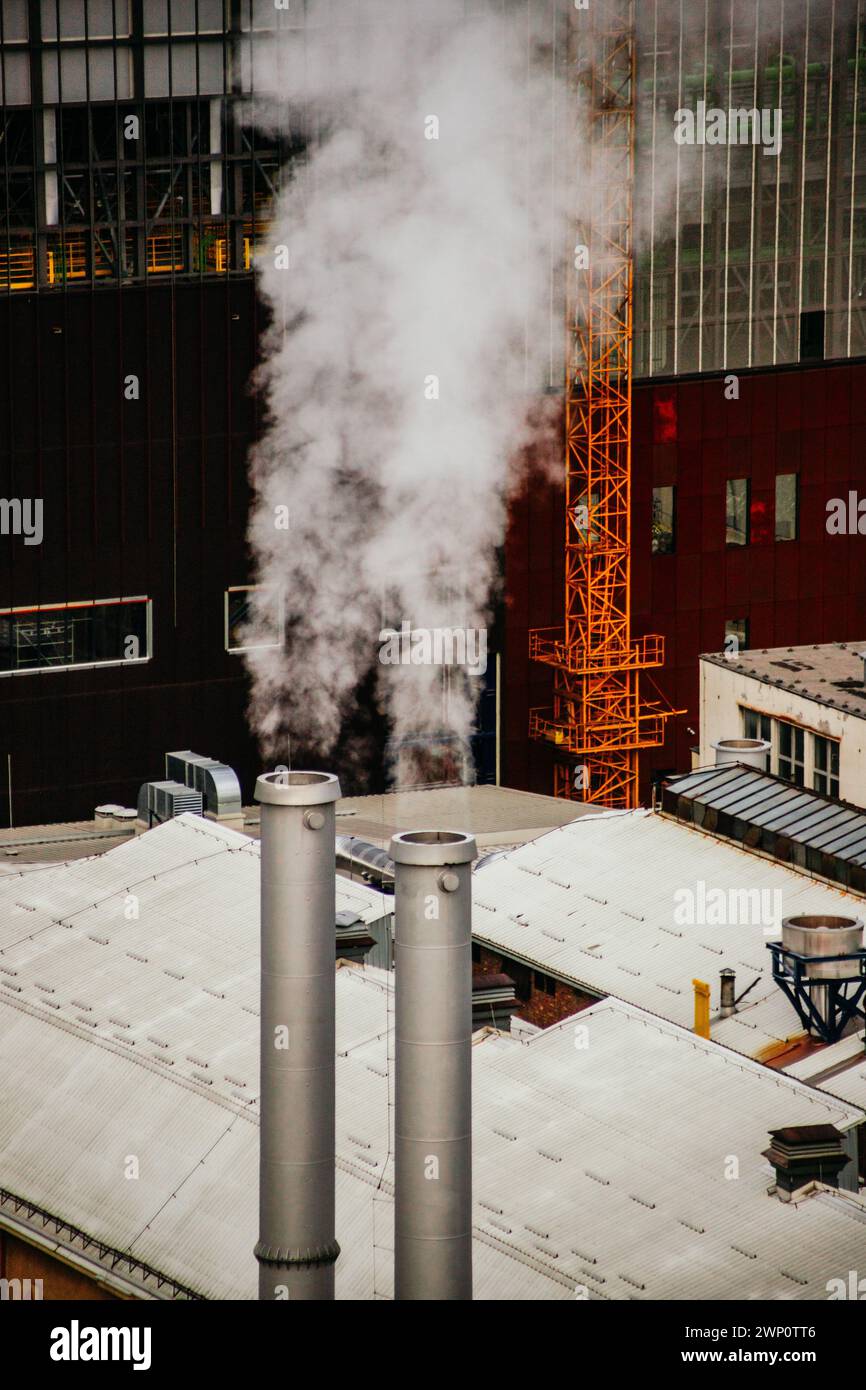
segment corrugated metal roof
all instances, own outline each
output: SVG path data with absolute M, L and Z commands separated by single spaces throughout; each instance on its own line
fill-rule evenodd
M 96 857 L 0 879 L 0 990 L 62 1022 L 82 1023 L 95 1038 L 122 1045 L 161 1069 L 187 1077 L 202 1074 L 198 1059 L 205 1058 L 208 1089 L 230 1098 L 258 1088 L 256 1042 L 243 1023 L 258 1013 L 259 889 L 259 845 L 242 834 L 194 815 L 183 815 Z M 365 885 L 336 876 L 336 909 L 350 910 L 367 925 L 391 917 L 394 902 Z
M 719 973 L 724 966 L 736 970 L 738 993 L 757 980 L 733 1017 L 712 1020 L 712 1038 L 752 1056 L 803 1031 L 794 1010 L 773 981 L 767 939 L 778 939 L 781 917 L 800 912 L 861 914 L 863 900 L 662 816 L 645 811 L 614 812 L 575 821 L 490 862 L 474 880 L 474 937 L 591 993 L 615 995 L 689 1028 L 693 1022 L 693 978 L 711 984 L 713 1009 L 718 1007 Z M 735 914 L 741 890 L 759 890 L 757 920 L 719 924 L 680 921 L 685 892 L 694 893 L 696 908 L 703 883 L 707 892 L 721 889 Z M 776 917 L 776 928 L 764 929 Z
M 798 843 L 855 864 L 866 864 L 866 813 L 817 793 L 797 788 L 765 773 L 739 765 L 700 769 L 666 784 L 666 794 L 718 812 L 726 812 L 751 826 L 785 836 Z
M 609 1000 L 526 1044 L 493 1035 L 474 1047 L 475 1293 L 481 1299 L 561 1299 L 585 1288 L 590 1298 L 816 1298 L 862 1247 L 862 1228 L 851 1216 L 864 1210 L 851 1202 L 825 1212 L 811 1200 L 792 1208 L 767 1195 L 771 1172 L 761 1155 L 770 1129 L 786 1124 L 831 1123 L 846 1128 L 862 1113 L 620 1002 Z M 0 1002 L 0 1059 L 11 1084 L 0 1118 L 3 1185 L 209 1298 L 255 1298 L 257 1106 L 230 1105 L 85 1038 Z M 337 1173 L 338 1297 L 362 1299 L 392 1297 L 392 1172 L 389 1137 L 393 1119 L 388 1027 L 394 1021 L 389 977 L 380 972 L 346 969 L 338 972 Z M 131 1157 L 138 1159 L 139 1177 L 127 1178 Z
M 0 996 L 0 1186 L 208 1298 L 255 1298 L 257 1202 L 257 851 L 238 835 L 183 817 L 93 861 L 22 876 L 13 895 L 0 884 L 3 945 Z M 761 1156 L 770 1129 L 792 1124 L 857 1122 L 863 1112 L 618 1001 L 609 1000 L 526 1043 L 494 1034 L 474 1047 L 475 1247 L 476 1294 L 480 1299 L 570 1299 L 585 1286 L 590 1298 L 822 1298 L 827 1279 L 847 1271 L 862 1245 L 862 1207 L 845 1198 L 788 1206 L 766 1195 L 770 1172 Z M 346 967 L 337 973 L 337 1235 L 343 1250 L 336 1272 L 340 1298 L 389 1298 L 392 1294 L 393 996 L 389 974 Z M 139 917 L 124 919 L 127 890 L 139 897 Z M 730 1155 L 740 1161 L 737 1181 L 724 1175 Z M 378 896 L 349 885 L 369 905 Z M 549 845 L 535 860 L 558 860 Z
M 815 1051 L 805 1058 L 786 1067 L 785 1072 L 848 1102 L 866 1109 L 866 1052 L 864 1048 L 864 1036 L 862 1032 L 847 1037 L 834 1044 Z
M 473 833 L 480 847 L 520 844 L 550 828 L 598 811 L 595 807 L 504 787 L 477 785 L 395 791 L 384 794 L 341 799 L 336 808 L 338 833 L 368 840 L 386 848 L 394 833 L 435 827 L 439 829 Z

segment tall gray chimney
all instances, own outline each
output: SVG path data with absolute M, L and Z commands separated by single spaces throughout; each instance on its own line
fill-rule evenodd
M 335 1234 L 335 803 L 340 796 L 339 779 L 328 773 L 279 771 L 258 777 L 255 795 L 261 806 L 261 896 L 260 1225 L 255 1254 L 259 1264 L 259 1299 L 326 1300 L 334 1298 L 334 1266 L 340 1251 Z
M 428 831 L 400 833 L 391 839 L 390 854 L 395 863 L 395 986 L 396 990 L 395 1117 L 395 1298 L 399 1300 L 471 1300 L 472 1294 L 471 1050 L 472 1015 L 471 972 L 471 864 L 476 854 L 475 838 L 467 834 Z

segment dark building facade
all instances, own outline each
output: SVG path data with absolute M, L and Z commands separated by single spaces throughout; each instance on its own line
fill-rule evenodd
M 257 431 L 257 404 L 249 388 L 263 316 L 255 295 L 252 262 L 284 153 L 236 116 L 248 84 L 245 45 L 262 7 L 219 0 L 105 0 L 3 0 L 0 16 L 0 533 L 0 825 L 86 817 L 103 801 L 133 803 L 140 782 L 163 776 L 165 751 L 193 747 L 236 766 L 248 793 L 258 762 L 244 719 L 247 688 L 236 632 L 248 581 L 246 452 Z
M 186 746 L 234 765 L 249 798 L 259 759 L 244 718 L 248 690 L 238 638 L 248 582 L 246 455 L 260 425 L 250 384 L 263 320 L 252 271 L 282 167 L 300 152 L 289 135 L 264 135 L 246 122 L 244 103 L 254 85 L 253 38 L 278 25 L 303 23 L 303 8 L 278 12 L 272 0 L 1 0 L 0 30 L 0 826 L 89 816 L 101 801 L 133 803 L 140 782 L 163 775 L 165 751 Z M 671 723 L 665 747 L 645 756 L 644 794 L 652 771 L 686 767 L 696 736 L 698 654 L 736 640 L 740 646 L 858 639 L 866 634 L 863 537 L 827 532 L 826 502 L 865 487 L 862 408 L 866 345 L 866 19 L 856 1 L 710 0 L 703 7 L 651 0 L 637 7 L 637 142 L 632 570 L 634 631 L 665 634 L 668 664 L 654 677 L 671 704 L 688 712 Z M 537 471 L 511 509 L 502 618 L 491 643 L 502 656 L 499 699 L 491 660 L 475 752 L 479 777 L 546 792 L 553 786 L 550 750 L 528 741 L 529 709 L 550 703 L 550 673 L 527 660 L 528 630 L 562 621 L 564 527 L 561 490 Z M 778 158 L 752 145 L 676 144 L 676 114 L 699 104 L 780 110 Z M 555 0 L 514 0 L 546 15 Z M 552 295 L 555 342 L 563 311 Z
M 632 478 L 632 610 L 634 635 L 660 633 L 666 638 L 666 665 L 643 678 L 649 699 L 656 684 L 672 707 L 688 711 L 669 722 L 665 746 L 642 755 L 641 796 L 648 798 L 652 772 L 688 768 L 697 733 L 699 654 L 708 651 L 866 638 L 866 532 L 828 530 L 828 502 L 866 498 L 863 389 L 866 382 L 866 14 L 856 0 L 713 0 L 685 7 L 677 0 L 649 0 L 636 6 L 636 135 Z M 503 767 L 506 782 L 544 792 L 553 786 L 550 751 L 526 742 L 530 708 L 550 704 L 550 679 L 527 660 L 528 630 L 563 622 L 563 493 L 535 479 L 512 505 L 506 556 L 507 588 Z M 760 141 L 739 138 L 729 117 L 754 112 L 763 122 Z M 707 138 L 707 117 L 717 121 L 713 138 Z
M 633 394 L 632 597 L 635 633 L 660 632 L 666 639 L 666 666 L 654 678 L 671 705 L 688 712 L 671 721 L 665 746 L 645 756 L 641 789 L 647 797 L 652 773 L 688 769 L 696 740 L 699 680 L 698 658 L 701 652 L 770 647 L 866 638 L 866 514 L 861 532 L 851 499 L 866 501 L 866 361 L 740 372 L 735 389 L 723 374 L 637 383 Z M 526 738 L 529 708 L 545 703 L 545 680 L 526 656 L 529 629 L 561 621 L 562 491 L 535 481 L 512 506 L 506 562 L 510 588 L 506 616 L 504 764 L 506 782 L 543 793 L 551 789 L 551 763 Z M 845 504 L 848 530 L 827 529 L 835 500 Z
M 248 279 L 207 285 L 159 284 L 8 298 L 0 304 L 0 418 L 3 422 L 2 496 L 43 499 L 43 537 L 39 546 L 13 534 L 0 539 L 0 653 L 5 663 L 0 688 L 6 822 L 21 824 L 86 817 L 103 801 L 133 804 L 140 782 L 164 775 L 164 752 L 180 746 L 200 749 L 236 767 L 247 789 L 257 769 L 244 718 L 247 687 L 240 656 L 227 650 L 226 611 L 229 590 L 247 581 L 245 453 L 254 427 L 254 403 L 247 388 L 257 340 L 257 305 L 252 282 Z M 123 381 L 133 374 L 141 384 L 138 400 L 127 400 Z

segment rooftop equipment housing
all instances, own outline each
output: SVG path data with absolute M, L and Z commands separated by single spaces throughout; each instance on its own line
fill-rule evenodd
M 149 782 L 142 785 L 139 791 L 137 806 L 137 818 L 149 827 L 155 824 L 159 824 L 187 812 L 202 815 L 202 795 L 181 783 L 171 780 L 159 782 Z
M 205 813 L 218 820 L 243 816 L 241 789 L 237 776 L 228 765 L 189 751 L 166 753 L 166 775 L 183 783 L 201 794 Z
M 789 999 L 806 1029 L 826 1042 L 836 1042 L 854 1017 L 864 1018 L 863 998 L 866 991 L 866 952 L 863 948 L 863 921 L 849 917 L 805 914 L 786 918 L 782 924 L 782 941 L 766 943 L 773 956 L 773 978 Z

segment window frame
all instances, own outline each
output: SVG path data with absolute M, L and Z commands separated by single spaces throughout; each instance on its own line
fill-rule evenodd
M 667 555 L 676 553 L 677 533 L 677 489 L 675 484 L 652 486 L 651 546 L 652 555 Z M 670 527 L 669 536 L 670 544 L 662 548 L 656 544 L 657 539 L 655 529 L 657 524 L 656 519 L 656 504 L 657 494 L 670 493 Z
M 224 648 L 227 655 L 243 655 L 244 653 L 265 650 L 279 650 L 285 647 L 285 605 L 283 592 L 275 585 L 261 584 L 229 585 L 224 592 Z M 230 595 L 234 593 L 247 593 L 269 589 L 273 590 L 278 604 L 278 626 L 280 630 L 280 639 L 275 642 L 264 642 L 234 647 L 230 647 Z
M 806 772 L 807 747 L 806 742 L 806 730 L 803 726 L 787 720 L 780 719 L 775 721 L 778 727 L 776 744 L 778 776 L 796 786 L 807 789 Z M 791 731 L 791 750 L 790 755 L 783 754 L 782 749 L 783 731 Z M 791 772 L 787 773 L 782 771 L 782 761 L 790 765 Z M 796 773 L 799 768 L 801 772 L 801 779 L 797 780 Z M 800 756 L 796 755 L 798 740 L 800 745 Z
M 811 788 L 820 794 L 833 798 L 838 799 L 840 794 L 841 755 L 841 740 L 823 735 L 812 733 L 812 755 Z M 826 762 L 824 767 L 819 766 L 818 753 L 820 748 L 825 750 Z M 835 752 L 835 772 L 833 768 L 833 753 Z M 823 782 L 823 786 L 819 786 L 819 780 Z
M 790 543 L 799 539 L 800 495 L 799 472 L 776 474 L 774 490 L 774 512 L 773 527 L 775 543 Z M 782 479 L 794 479 L 793 514 L 793 534 L 789 536 L 780 536 L 778 531 L 779 513 L 779 484 Z
M 68 601 L 0 608 L 0 619 L 18 614 L 62 612 L 135 604 L 145 604 L 146 655 L 136 657 L 121 657 L 98 661 L 75 662 L 45 666 L 36 666 L 5 670 L 0 670 L 0 678 L 19 677 L 120 666 L 141 665 L 150 662 L 154 655 L 153 632 L 153 601 L 150 597 L 141 595 L 106 599 Z
M 725 541 L 726 547 L 735 548 L 751 545 L 751 480 L 747 477 L 726 478 L 725 505 Z M 729 510 L 730 500 L 734 495 L 731 490 L 734 484 L 742 484 L 744 488 L 743 499 L 743 540 L 730 540 L 729 535 L 731 528 L 728 518 L 730 514 Z

